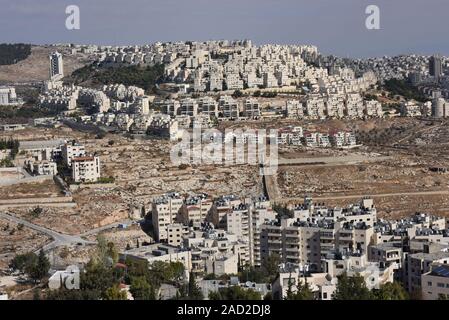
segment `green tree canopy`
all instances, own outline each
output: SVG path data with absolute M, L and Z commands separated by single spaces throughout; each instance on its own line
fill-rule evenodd
M 358 275 L 353 276 L 349 278 L 346 272 L 338 277 L 338 282 L 336 290 L 333 295 L 333 300 L 372 300 L 373 297 L 370 291 L 366 286 L 365 280 L 362 276 Z

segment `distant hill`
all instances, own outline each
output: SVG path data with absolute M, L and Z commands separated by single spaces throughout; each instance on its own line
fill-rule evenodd
M 0 65 L 9 65 L 14 64 L 27 58 L 31 53 L 31 44 L 8 44 L 2 43 L 4 44 L 0 44 Z
M 71 50 L 68 48 L 56 46 L 37 46 L 33 45 L 31 48 L 31 54 L 26 58 L 14 64 L 8 65 L 0 65 L 0 84 L 31 82 L 36 81 L 49 80 L 49 54 L 56 50 L 63 54 L 64 74 L 69 75 L 75 70 L 80 68 L 92 61 L 86 54 L 79 53 L 71 54 Z

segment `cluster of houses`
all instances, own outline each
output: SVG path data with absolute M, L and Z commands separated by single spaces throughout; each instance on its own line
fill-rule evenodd
M 99 156 L 92 154 L 88 154 L 84 146 L 74 141 L 54 140 L 46 140 L 42 141 L 21 141 L 19 147 L 19 152 L 26 158 L 24 165 L 32 175 L 56 175 L 63 172 L 58 172 L 58 164 L 62 164 L 62 168 L 66 168 L 71 174 L 71 181 L 75 183 L 90 182 L 95 182 L 100 178 L 101 174 L 100 168 L 101 168 Z
M 348 147 L 353 147 L 357 146 L 357 142 L 355 134 L 350 131 L 337 131 L 330 133 L 308 131 L 304 131 L 302 127 L 297 126 L 291 127 L 281 128 L 278 133 L 277 143 L 280 145 L 284 145 L 305 146 L 313 148 L 320 148 L 335 147 L 339 148 Z
M 405 219 L 390 221 L 378 218 L 376 208 L 372 199 L 364 197 L 360 202 L 341 208 L 330 208 L 307 197 L 302 204 L 291 206 L 289 215 L 282 215 L 273 210 L 272 203 L 264 197 L 242 199 L 233 195 L 221 196 L 215 199 L 205 194 L 183 196 L 175 191 L 154 199 L 151 205 L 151 219 L 156 243 L 127 250 L 121 254 L 127 257 L 147 260 L 150 264 L 154 261 L 177 261 L 183 263 L 187 272 L 194 272 L 200 279 L 206 275 L 233 275 L 246 266 L 260 267 L 269 257 L 276 255 L 280 258 L 279 273 L 274 283 L 253 285 L 251 289 L 263 292 L 268 288 L 276 299 L 284 298 L 292 284 L 307 281 L 318 300 L 330 300 L 338 283 L 338 276 L 345 272 L 349 277 L 361 274 L 370 290 L 394 281 L 400 282 L 410 294 L 419 294 L 425 299 L 436 299 L 440 296 L 449 294 L 449 231 L 446 219 L 420 213 Z M 205 291 L 211 284 L 207 281 L 199 281 Z

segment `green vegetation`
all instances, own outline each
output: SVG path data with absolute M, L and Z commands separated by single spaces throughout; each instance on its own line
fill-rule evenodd
M 394 282 L 392 283 L 387 283 L 381 286 L 379 290 L 373 290 L 374 297 L 378 300 L 409 300 L 410 298 L 408 293 L 407 292 L 400 283 Z
M 281 262 L 280 256 L 276 254 L 272 254 L 266 259 L 262 260 L 262 264 L 260 268 L 257 268 L 249 266 L 245 267 L 238 275 L 240 281 L 243 282 L 250 281 L 258 283 L 272 283 L 278 275 L 278 267 Z
M 402 96 L 408 100 L 413 99 L 420 102 L 425 102 L 429 100 L 421 93 L 420 93 L 418 89 L 407 81 L 405 80 L 391 79 L 386 81 L 385 80 L 384 89 L 390 91 L 394 95 L 398 95 Z
M 349 278 L 345 272 L 342 275 L 338 277 L 338 281 L 337 288 L 333 296 L 333 300 L 406 300 L 410 299 L 409 295 L 401 285 L 396 282 L 383 284 L 379 289 L 374 289 L 371 291 L 366 287 L 365 280 L 362 276 L 358 275 Z
M 88 81 L 92 81 L 93 84 L 104 85 L 120 83 L 129 86 L 137 86 L 145 89 L 146 90 L 153 88 L 157 81 L 164 73 L 164 65 L 159 65 L 143 67 L 135 66 L 117 67 L 105 68 L 96 66 L 92 64 L 81 68 L 73 72 L 71 77 L 76 84 L 82 83 Z
M 277 218 L 293 218 L 293 211 L 287 208 L 285 205 L 283 206 L 275 203 L 273 206 L 273 210 L 277 213 Z
M 0 140 L 0 150 L 5 150 L 10 149 L 11 151 L 10 157 L 14 159 L 18 152 L 20 143 L 19 142 L 18 140 L 10 138 L 9 140 L 3 139 Z
M 338 277 L 338 282 L 336 290 L 332 297 L 335 300 L 372 300 L 373 296 L 370 290 L 366 286 L 365 280 L 362 276 L 358 275 L 352 277 L 348 277 L 347 273 L 344 273 Z
M 303 285 L 302 281 L 298 281 L 297 287 L 295 292 L 293 292 L 293 285 L 295 284 L 292 278 L 290 277 L 289 277 L 287 293 L 285 300 L 312 300 L 314 299 L 314 295 L 306 279 Z
M 41 250 L 38 255 L 32 252 L 16 256 L 11 262 L 9 266 L 15 270 L 18 270 L 26 274 L 35 282 L 40 281 L 46 277 L 50 268 L 50 263 L 44 252 Z
M 243 94 L 241 90 L 235 90 L 233 94 L 232 95 L 233 98 L 238 98 L 243 97 Z
M 25 44 L 21 43 L 17 44 L 8 44 L 2 43 L 4 44 L 0 44 L 0 65 L 9 65 L 14 64 L 18 62 L 27 58 L 31 53 L 31 44 Z
M 275 92 L 263 92 L 261 95 L 261 97 L 268 98 L 273 98 L 277 97 L 277 93 Z
M 226 288 L 220 288 L 218 292 L 212 292 L 208 295 L 210 300 L 261 300 L 262 298 L 260 293 L 255 291 L 251 289 L 244 289 L 239 286 L 233 286 Z
M 56 110 L 52 110 L 43 108 L 39 108 L 35 106 L 24 106 L 20 107 L 10 106 L 0 106 L 0 121 L 4 122 L 13 123 L 26 122 L 30 119 L 45 117 L 49 117 L 56 116 L 59 112 Z
M 0 167 L 7 168 L 14 167 L 14 163 L 12 162 L 10 158 L 6 157 L 8 158 L 5 158 L 1 160 L 0 161 Z

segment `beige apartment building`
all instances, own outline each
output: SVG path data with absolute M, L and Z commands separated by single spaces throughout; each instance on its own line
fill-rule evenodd
M 77 183 L 86 182 L 96 182 L 100 177 L 100 160 L 98 156 L 83 156 L 79 157 L 74 157 L 71 159 L 72 169 L 72 177 L 73 181 Z
M 445 264 L 437 264 L 431 264 L 431 271 L 428 272 L 422 275 L 421 281 L 422 285 L 422 300 L 437 300 L 443 298 L 449 298 L 449 265 Z
M 152 221 L 154 233 L 154 240 L 164 242 L 168 240 L 168 234 L 167 227 L 175 222 L 177 215 L 183 205 L 183 200 L 181 196 L 177 193 L 172 192 L 164 195 L 154 200 L 152 204 Z

